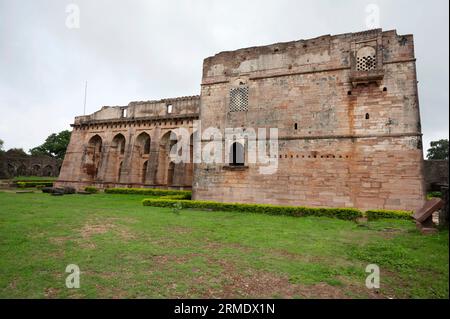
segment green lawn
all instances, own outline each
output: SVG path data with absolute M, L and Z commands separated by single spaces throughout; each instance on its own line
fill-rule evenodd
M 126 195 L 68 195 L 57 197 L 39 193 L 29 194 L 0 193 L 0 298 L 203 298 L 256 297 L 310 298 L 448 298 L 448 231 L 442 231 L 437 235 L 421 236 L 411 221 L 379 221 L 362 224 L 334 219 L 306 217 L 302 218 L 251 214 L 183 210 L 178 213 L 166 208 L 143 207 L 140 201 L 148 196 Z M 365 288 L 365 267 L 369 264 L 378 264 L 381 271 L 381 287 L 378 292 Z M 81 270 L 81 286 L 78 290 L 65 288 L 65 269 L 68 264 L 77 264 Z

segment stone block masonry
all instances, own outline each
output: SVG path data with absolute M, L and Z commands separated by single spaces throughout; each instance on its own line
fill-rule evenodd
M 216 126 L 223 130 L 229 127 L 279 128 L 278 170 L 272 175 L 261 175 L 258 169 L 261 164 L 245 163 L 246 169 L 232 170 L 223 165 L 199 164 L 194 171 L 193 199 L 241 202 L 334 207 L 356 207 L 362 209 L 416 209 L 424 204 L 423 158 L 413 39 L 412 35 L 400 36 L 394 31 L 371 30 L 366 32 L 352 33 L 244 49 L 220 53 L 204 60 L 201 96 L 201 117 L 202 127 Z M 247 108 L 241 111 L 230 109 L 232 90 L 245 87 L 248 93 Z
M 355 207 L 361 209 L 400 209 L 413 210 L 422 206 L 425 200 L 422 140 L 419 110 L 413 36 L 377 29 L 363 32 L 321 36 L 317 38 L 223 52 L 204 60 L 200 96 L 131 103 L 127 106 L 105 107 L 93 114 L 76 118 L 71 140 L 58 182 L 59 185 L 113 187 L 117 186 L 128 187 L 193 188 L 193 199 L 218 201 L 312 206 L 317 207 Z M 203 134 L 207 128 L 216 128 L 224 135 L 226 128 L 259 129 L 278 128 L 278 166 L 274 174 L 261 174 L 261 163 L 252 163 L 246 153 L 237 162 L 237 157 L 223 163 L 174 163 L 169 156 L 172 143 L 169 138 L 170 131 L 182 127 L 194 133 L 194 121 L 200 119 Z M 243 139 L 231 145 L 234 151 L 249 149 L 248 140 Z M 224 143 L 221 154 L 229 154 L 228 144 Z M 201 139 L 201 149 L 210 141 Z

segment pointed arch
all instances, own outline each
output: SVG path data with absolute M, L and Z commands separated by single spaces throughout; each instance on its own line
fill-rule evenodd
M 123 155 L 125 152 L 126 140 L 123 134 L 119 133 L 115 135 L 112 141 L 111 147 L 119 154 Z
M 86 154 L 83 166 L 88 178 L 92 180 L 97 178 L 102 156 L 103 142 L 102 138 L 97 134 L 89 139 L 86 149 Z
M 148 155 L 150 152 L 151 139 L 149 134 L 145 132 L 143 132 L 139 134 L 136 140 L 137 144 L 138 148 L 139 146 L 140 154 L 143 155 Z

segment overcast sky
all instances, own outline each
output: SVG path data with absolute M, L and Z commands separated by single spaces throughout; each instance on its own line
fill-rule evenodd
M 221 51 L 238 49 L 244 47 L 311 38 L 327 34 L 337 34 L 367 30 L 367 5 L 378 4 L 380 25 L 384 30 L 397 29 L 399 34 L 414 34 L 419 84 L 419 94 L 425 151 L 432 139 L 448 138 L 449 124 L 449 33 L 448 0 L 388 0 L 384 1 L 346 0 L 316 0 L 312 1 L 288 0 L 263 1 L 259 0 L 184 1 L 118 0 L 0 0 L 0 139 L 5 140 L 5 149 L 17 147 L 27 150 L 42 143 L 49 134 L 70 128 L 74 117 L 83 114 L 84 84 L 88 80 L 87 114 L 94 112 L 104 105 L 127 105 L 130 101 L 156 99 L 199 94 L 203 59 Z M 79 9 L 79 29 L 73 19 L 76 14 L 70 4 L 76 4 Z

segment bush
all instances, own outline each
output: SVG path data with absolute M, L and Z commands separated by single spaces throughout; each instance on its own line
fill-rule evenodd
M 362 217 L 362 212 L 353 208 L 314 208 L 306 207 L 284 206 L 253 204 L 229 203 L 225 203 L 209 201 L 176 200 L 162 198 L 160 199 L 145 199 L 142 201 L 144 206 L 166 207 L 173 208 L 175 203 L 180 203 L 182 208 L 188 208 L 205 209 L 219 211 L 236 211 L 252 213 L 260 213 L 272 215 L 301 216 L 318 216 L 331 217 L 346 220 L 355 220 L 358 218 Z
M 161 196 L 161 199 L 180 200 L 191 200 L 191 193 L 189 192 L 185 193 L 187 194 L 173 195 L 169 195 Z
M 99 191 L 96 187 L 90 186 L 84 188 L 85 192 L 92 193 L 90 194 L 95 194 L 99 192 Z
M 191 196 L 191 191 L 171 190 L 162 189 L 144 188 L 107 188 L 106 190 L 105 188 L 105 193 L 114 194 L 132 194 L 139 195 L 160 196 L 165 196 L 178 195 Z
M 427 199 L 436 198 L 442 198 L 442 192 L 438 191 L 433 191 L 435 192 L 431 192 L 427 193 Z
M 410 211 L 388 210 L 369 210 L 365 212 L 365 214 L 368 220 L 387 219 L 395 219 L 412 220 L 413 218 L 412 216 L 414 212 Z
M 17 187 L 22 188 L 33 188 L 38 186 L 47 187 L 52 187 L 54 182 L 33 181 L 35 182 L 25 182 L 21 181 L 23 182 L 18 182 L 16 183 Z
M 41 184 L 40 185 L 36 185 L 36 188 L 40 190 L 44 188 L 46 186 Z

